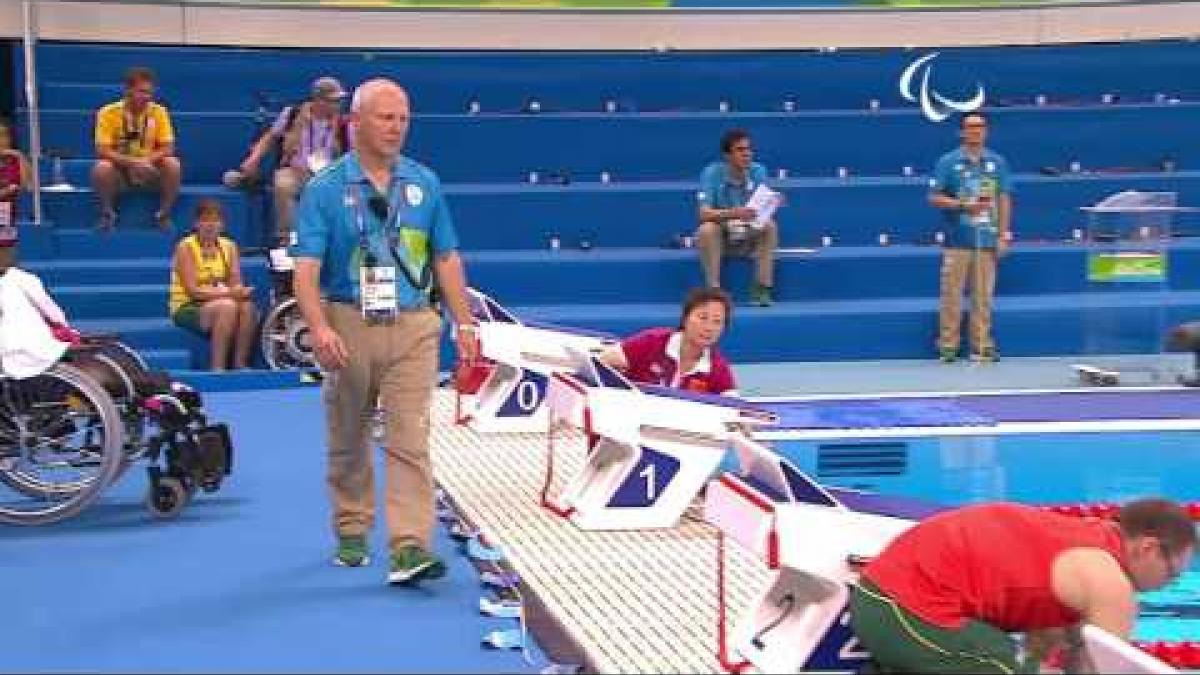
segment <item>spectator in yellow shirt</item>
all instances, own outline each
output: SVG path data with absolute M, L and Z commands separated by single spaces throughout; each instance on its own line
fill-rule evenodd
M 258 318 L 252 288 L 243 283 L 239 249 L 233 240 L 220 234 L 225 226 L 221 204 L 214 199 L 202 199 L 196 206 L 194 232 L 178 242 L 172 261 L 171 282 L 168 308 L 173 322 L 179 326 L 210 337 L 210 366 L 213 371 L 225 370 L 229 364 L 231 347 L 233 352 L 232 366 L 240 370 L 249 366 L 257 330 Z
M 175 154 L 175 136 L 167 109 L 154 101 L 156 79 L 153 71 L 144 67 L 133 67 L 126 72 L 124 80 L 125 93 L 121 100 L 103 106 L 96 114 L 95 137 L 97 159 L 92 172 L 92 182 L 99 200 L 100 212 L 97 227 L 102 231 L 110 231 L 116 224 L 115 199 L 120 192 L 130 189 L 159 190 L 160 205 L 155 217 L 157 226 L 164 231 L 171 231 L 171 210 L 177 198 L 181 182 L 181 164 Z

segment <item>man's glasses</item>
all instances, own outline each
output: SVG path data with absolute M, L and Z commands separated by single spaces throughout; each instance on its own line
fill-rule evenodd
M 1168 573 L 1168 579 L 1173 580 L 1178 579 L 1182 574 L 1184 570 L 1178 564 L 1174 559 L 1165 543 L 1159 542 L 1159 548 L 1166 568 Z

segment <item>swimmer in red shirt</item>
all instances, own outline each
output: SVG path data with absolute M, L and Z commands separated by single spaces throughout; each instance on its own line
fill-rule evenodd
M 1011 503 L 978 504 L 937 514 L 901 534 L 866 566 L 850 597 L 854 629 L 883 673 L 998 673 L 1035 672 L 1042 657 L 1049 649 L 1064 647 L 1065 672 L 1090 672 L 1080 632 L 1082 624 L 1091 624 L 1121 639 L 1129 639 L 1137 613 L 1136 593 L 1165 587 L 1189 567 L 1198 540 L 1189 512 L 1165 499 L 1145 499 L 1125 504 L 1116 520 L 1074 517 Z M 1019 661 L 1012 633 L 1025 633 L 1027 660 Z

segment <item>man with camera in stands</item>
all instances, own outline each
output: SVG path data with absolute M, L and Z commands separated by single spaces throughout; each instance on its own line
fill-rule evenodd
M 283 108 L 271 128 L 257 140 L 236 171 L 227 172 L 225 182 L 228 187 L 237 187 L 258 177 L 263 159 L 275 149 L 279 150 L 279 164 L 273 175 L 273 203 L 276 223 L 275 240 L 285 246 L 291 238 L 296 200 L 309 179 L 347 151 L 350 145 L 347 121 L 340 108 L 347 93 L 338 80 L 325 75 L 312 82 L 309 100 Z

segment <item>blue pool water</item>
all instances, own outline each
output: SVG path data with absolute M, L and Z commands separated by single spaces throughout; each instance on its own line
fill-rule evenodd
M 819 441 L 777 441 L 774 449 L 793 461 L 801 469 L 825 483 L 955 505 L 995 500 L 1007 500 L 1033 504 L 1119 502 L 1145 496 L 1162 496 L 1183 502 L 1200 501 L 1200 432 L 1145 433 L 1141 432 L 990 436 L 942 438 Z M 1135 637 L 1142 640 L 1200 640 L 1200 562 L 1176 583 L 1160 592 L 1144 594 Z

